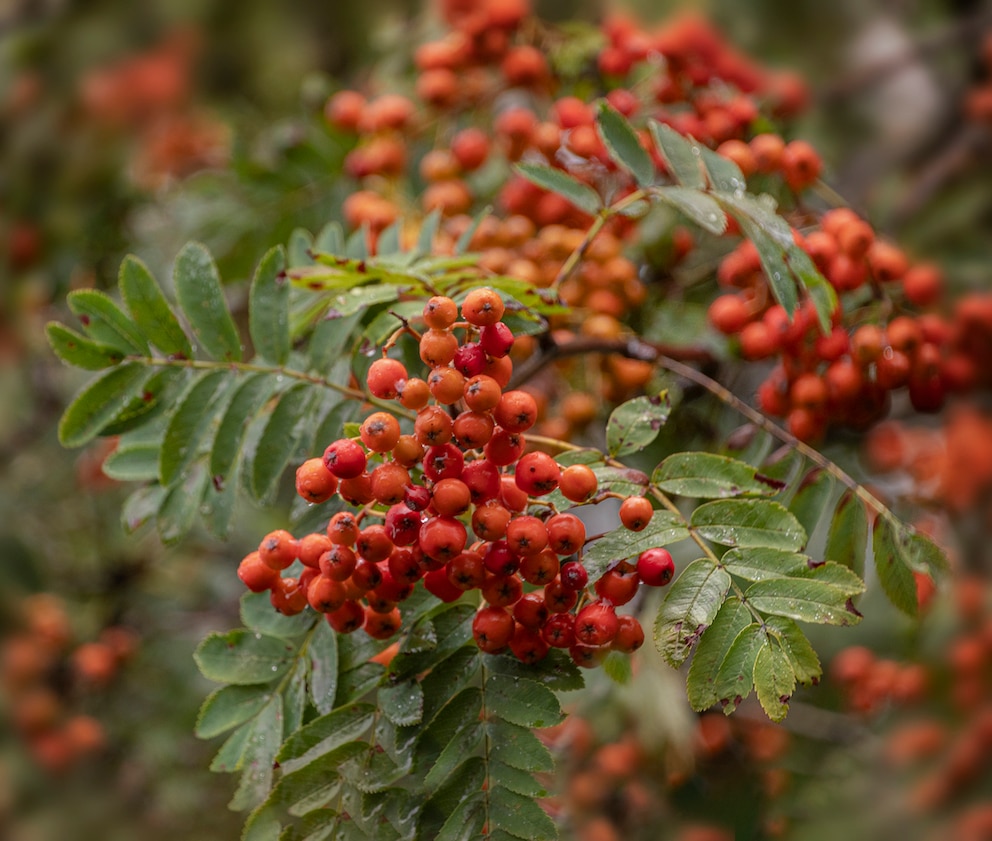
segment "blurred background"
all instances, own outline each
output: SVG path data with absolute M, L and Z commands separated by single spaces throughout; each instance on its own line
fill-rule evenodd
M 226 810 L 235 781 L 207 770 L 215 746 L 192 737 L 197 708 L 211 687 L 195 673 L 191 652 L 205 632 L 238 624 L 236 564 L 266 530 L 283 526 L 285 510 L 252 511 L 225 545 L 197 532 L 178 546 L 164 548 L 153 534 L 128 534 L 120 519 L 128 489 L 101 474 L 102 444 L 69 453 L 57 444 L 55 426 L 62 409 L 83 378 L 57 362 L 44 341 L 44 323 L 68 317 L 62 299 L 72 288 L 114 288 L 121 257 L 136 252 L 163 278 L 182 243 L 194 237 L 210 247 L 236 296 L 262 252 L 298 227 L 316 229 L 335 218 L 351 186 L 338 175 L 349 143 L 324 124 L 321 110 L 330 92 L 367 82 L 369 65 L 379 62 L 382 79 L 409 77 L 411 33 L 434 33 L 440 25 L 426 2 L 371 0 L 361 3 L 231 0 L 6 0 L 0 4 L 0 577 L 0 630 L 5 652 L 0 714 L 0 836 L 14 841 L 237 838 L 243 816 Z M 992 224 L 992 5 L 987 2 L 762 0 L 683 3 L 536 1 L 538 14 L 586 36 L 607 11 L 626 11 L 649 24 L 687 8 L 704 13 L 744 52 L 762 64 L 795 71 L 810 83 L 811 105 L 787 130 L 814 143 L 825 158 L 827 183 L 914 257 L 939 261 L 955 290 L 988 289 Z M 969 691 L 989 698 L 988 572 L 980 554 L 960 564 L 971 572 L 915 631 L 884 606 L 856 632 L 819 641 L 824 655 L 864 642 L 901 673 L 917 662 L 943 663 L 928 696 L 937 712 L 923 722 L 897 705 L 853 711 L 836 686 L 809 695 L 779 737 L 764 725 L 682 715 L 672 751 L 695 755 L 697 773 L 680 779 L 664 749 L 648 757 L 613 750 L 622 767 L 608 801 L 592 800 L 597 814 L 623 811 L 626 796 L 663 804 L 646 813 L 699 841 L 708 822 L 738 827 L 738 838 L 761 837 L 776 827 L 767 815 L 785 814 L 777 834 L 794 839 L 837 838 L 839 821 L 859 838 L 992 838 L 989 811 L 945 835 L 944 816 L 966 814 L 992 799 L 992 769 L 985 758 L 955 756 L 953 735 L 977 726 L 992 741 L 992 718 L 954 717 L 955 658 L 978 660 Z M 887 432 L 906 450 L 901 486 L 921 495 L 934 461 L 954 449 L 972 472 L 969 496 L 952 504 L 954 524 L 987 545 L 992 466 L 975 465 L 973 442 L 992 440 L 986 407 L 977 405 L 950 425 Z M 597 686 L 570 744 L 580 744 L 564 765 L 573 776 L 593 766 L 605 745 L 629 742 L 630 718 L 657 698 L 644 688 Z M 57 720 L 72 729 L 69 743 L 25 738 Z M 941 796 L 916 790 L 950 764 Z M 957 473 L 928 502 L 946 509 Z M 913 817 L 911 796 L 922 798 L 932 823 Z M 15 686 L 31 686 L 27 702 L 12 703 Z M 897 761 L 933 755 L 929 766 Z M 858 443 L 841 442 L 856 461 Z

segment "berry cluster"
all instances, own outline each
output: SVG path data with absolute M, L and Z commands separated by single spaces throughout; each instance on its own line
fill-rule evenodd
M 832 331 L 822 333 L 812 303 L 808 300 L 790 321 L 783 308 L 771 300 L 756 248 L 746 240 L 724 258 L 717 273 L 720 284 L 740 290 L 714 299 L 709 308 L 709 320 L 720 332 L 736 338 L 742 356 L 749 360 L 780 359 L 758 390 L 758 405 L 768 414 L 786 418 L 789 430 L 804 441 L 820 438 L 831 423 L 845 423 L 860 429 L 882 417 L 888 409 L 890 392 L 904 387 L 915 410 L 933 412 L 942 408 L 947 394 L 967 391 L 988 381 L 980 363 L 992 348 L 992 296 L 977 295 L 962 297 L 949 319 L 935 310 L 944 290 L 941 269 L 930 263 L 913 264 L 897 246 L 877 237 L 871 225 L 846 208 L 826 211 L 815 230 L 793 236 L 842 298 L 848 313 L 839 307 L 834 314 Z M 871 322 L 856 324 L 858 302 L 869 289 L 873 299 L 888 301 L 889 309 L 876 312 Z M 892 301 L 899 301 L 900 311 L 890 315 Z M 917 315 L 904 307 L 925 310 Z
M 588 573 L 578 558 L 586 542 L 586 528 L 576 513 L 560 512 L 545 497 L 557 490 L 567 500 L 578 505 L 594 499 L 598 485 L 595 473 L 587 465 L 560 466 L 548 453 L 527 450 L 526 432 L 537 422 L 537 404 L 531 393 L 506 389 L 513 368 L 509 353 L 515 337 L 502 320 L 505 304 L 495 291 L 484 287 L 468 293 L 461 306 L 461 322 L 454 299 L 432 297 L 423 308 L 424 331 L 418 334 L 407 324 L 401 331 L 417 335 L 421 360 L 431 369 L 424 379 L 410 375 L 402 361 L 385 355 L 368 368 L 367 391 L 379 401 L 393 400 L 413 416 L 412 431 L 405 432 L 399 419 L 389 411 L 375 411 L 362 422 L 359 437 L 334 440 L 320 457 L 303 462 L 296 474 L 297 493 L 310 503 L 323 503 L 335 495 L 361 510 L 334 513 L 325 530 L 298 540 L 286 531 L 272 532 L 240 563 L 239 576 L 252 591 L 270 590 L 273 606 L 287 614 L 311 608 L 325 614 L 334 629 L 345 634 L 361 628 L 377 639 L 390 638 L 402 624 L 397 604 L 410 596 L 421 578 L 429 593 L 452 602 L 469 590 L 479 590 L 485 602 L 472 624 L 475 641 L 487 653 L 509 649 L 525 663 L 540 660 L 552 646 L 567 649 L 579 665 L 594 666 L 612 649 L 630 653 L 643 643 L 645 634 L 634 616 L 617 614 L 616 608 L 631 601 L 640 585 L 661 586 L 670 582 L 675 567 L 665 549 L 645 550 L 634 563 L 620 561 L 589 587 Z M 646 497 L 630 497 L 623 502 L 619 516 L 626 527 L 637 532 L 648 525 L 654 508 Z M 298 576 L 281 574 L 298 559 L 304 571 Z
M 23 600 L 21 604 L 25 627 L 6 637 L 0 650 L 0 683 L 3 687 L 5 703 L 14 729 L 24 741 L 33 759 L 50 773 L 62 772 L 100 751 L 106 743 L 105 728 L 98 719 L 78 709 L 82 698 L 105 689 L 137 646 L 133 632 L 118 626 L 106 627 L 98 640 L 74 645 L 67 607 L 60 598 L 48 593 L 40 593 Z

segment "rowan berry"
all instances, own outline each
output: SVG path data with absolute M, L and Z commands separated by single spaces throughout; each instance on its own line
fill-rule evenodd
M 596 668 L 602 663 L 609 651 L 607 647 L 599 647 L 586 645 L 576 641 L 568 650 L 571 658 L 575 664 L 581 668 Z
M 401 432 L 398 420 L 392 415 L 387 412 L 375 412 L 367 417 L 361 426 L 360 431 L 362 441 L 372 452 L 381 453 L 391 451 L 399 439 Z
M 434 510 L 442 517 L 456 517 L 468 511 L 472 502 L 470 489 L 461 479 L 447 478 L 436 483 L 431 493 L 431 499 Z
M 353 512 L 343 511 L 333 515 L 328 524 L 326 532 L 332 543 L 353 546 L 359 535 L 359 529 Z
M 369 473 L 363 473 L 356 477 L 344 479 L 340 482 L 338 494 L 345 501 L 357 506 L 365 505 L 374 499 L 371 488 L 371 482 Z
M 425 589 L 440 600 L 447 603 L 453 602 L 462 596 L 463 590 L 451 583 L 448 577 L 446 567 L 442 566 L 425 574 L 423 579 Z
M 298 495 L 309 503 L 317 504 L 327 501 L 336 493 L 338 483 L 336 478 L 325 466 L 321 458 L 312 458 L 305 461 L 296 469 L 296 491 Z
M 514 575 L 501 575 L 489 574 L 486 578 L 480 589 L 483 597 L 489 604 L 494 606 L 509 607 L 522 597 L 523 591 L 521 580 Z
M 568 465 L 560 474 L 559 483 L 559 488 L 566 499 L 573 502 L 584 503 L 596 493 L 598 486 L 598 480 L 594 471 L 585 464 Z
M 355 548 L 359 556 L 370 562 L 377 563 L 387 559 L 394 549 L 394 545 L 388 534 L 385 526 L 381 524 L 371 524 L 362 529 L 356 542 Z
M 408 469 L 420 463 L 427 448 L 417 439 L 415 435 L 405 434 L 400 436 L 391 453 L 392 457 L 395 462 L 403 467 Z
M 411 547 L 395 548 L 387 558 L 386 566 L 393 581 L 403 585 L 410 585 L 414 584 L 423 577 L 425 571 L 422 565 L 423 558 L 422 553 Z M 381 583 L 377 586 L 381 589 L 383 585 Z M 441 563 L 436 568 L 443 567 Z M 402 600 L 404 596 L 397 600 Z
M 937 302 L 940 298 L 943 287 L 943 277 L 940 269 L 932 264 L 920 264 L 908 269 L 902 279 L 902 288 L 907 300 L 914 305 L 921 307 L 927 307 Z
M 273 607 L 279 612 L 285 615 L 295 615 L 300 613 L 308 606 L 307 589 L 300 582 L 298 578 L 292 577 L 282 577 L 274 585 L 270 592 L 270 600 Z
M 400 502 L 404 500 L 406 488 L 411 482 L 408 470 L 394 462 L 386 462 L 377 466 L 370 475 L 370 488 L 374 499 L 381 504 L 390 505 Z
M 578 643 L 589 646 L 605 646 L 615 637 L 619 627 L 618 617 L 612 604 L 601 601 L 596 601 L 585 606 L 577 613 L 575 621 L 575 635 Z
M 367 610 L 365 620 L 364 629 L 367 634 L 374 639 L 383 640 L 388 639 L 397 633 L 401 626 L 402 620 L 399 608 L 394 608 L 387 613 L 380 613 Z
M 463 395 L 467 407 L 474 412 L 486 412 L 495 408 L 499 404 L 502 393 L 500 385 L 492 377 L 481 374 L 466 380 Z
M 515 620 L 523 627 L 533 630 L 540 629 L 548 619 L 550 614 L 544 602 L 543 594 L 539 592 L 532 592 L 523 595 L 514 605 L 512 613 Z
M 411 377 L 398 383 L 396 388 L 399 401 L 405 408 L 415 411 L 423 409 L 428 403 L 431 395 L 428 383 L 421 378 Z
M 549 546 L 557 555 L 566 556 L 573 554 L 581 549 L 585 542 L 586 536 L 585 524 L 575 515 L 567 513 L 554 514 L 546 523 Z
M 448 330 L 439 330 L 431 328 L 422 335 L 419 345 L 419 354 L 423 362 L 433 368 L 445 366 L 451 363 L 459 346 L 457 337 Z
M 364 609 L 357 601 L 347 600 L 342 606 L 326 614 L 325 618 L 329 625 L 337 632 L 343 634 L 349 634 L 362 628 L 365 622 L 366 615 Z
M 470 378 L 481 375 L 487 366 L 487 353 L 478 342 L 469 342 L 460 346 L 456 352 L 453 359 L 454 368 L 466 378 Z
M 360 476 L 365 469 L 367 460 L 366 453 L 359 443 L 349 439 L 339 439 L 328 446 L 323 455 L 323 461 L 326 468 L 339 479 L 348 479 Z
M 523 515 L 512 519 L 507 527 L 506 542 L 512 552 L 519 556 L 538 554 L 548 546 L 548 532 L 546 526 L 538 517 Z
M 551 646 L 558 648 L 569 648 L 575 643 L 574 622 L 574 616 L 570 613 L 563 612 L 551 614 L 541 629 L 542 638 Z
M 444 561 L 449 561 L 463 551 L 467 540 L 467 531 L 464 525 L 458 520 L 452 517 L 438 516 L 427 520 L 420 526 L 418 542 L 424 554 L 431 558 Z
M 494 418 L 497 424 L 508 432 L 523 432 L 532 427 L 537 420 L 538 410 L 536 401 L 532 395 L 524 391 L 517 390 L 504 393 L 494 411 Z
M 505 308 L 503 301 L 494 290 L 487 288 L 481 288 L 470 291 L 462 304 L 462 314 L 464 319 L 474 326 L 486 326 L 497 323 L 502 319 Z
M 316 611 L 322 613 L 328 613 L 341 607 L 345 601 L 344 589 L 339 581 L 334 580 L 324 575 L 318 575 L 310 583 L 307 589 L 307 597 L 309 605 Z
M 480 333 L 480 339 L 479 343 L 483 351 L 493 357 L 500 358 L 505 357 L 511 350 L 514 344 L 514 336 L 510 328 L 502 322 L 497 323 L 483 327 Z
M 514 631 L 514 621 L 510 613 L 501 607 L 489 606 L 478 611 L 472 622 L 472 629 L 473 637 L 480 650 L 489 653 L 497 653 L 506 647 L 509 643 Z
M 619 566 L 603 574 L 595 583 L 594 588 L 600 599 L 613 605 L 618 606 L 628 603 L 636 593 L 641 579 L 636 571 L 630 572 L 622 571 Z
M 518 487 L 530 496 L 540 496 L 553 492 L 558 486 L 561 473 L 560 468 L 552 457 L 542 452 L 532 452 L 521 457 L 517 463 L 515 471 L 515 481 Z
M 407 371 L 403 363 L 397 360 L 388 358 L 383 358 L 374 361 L 367 372 L 366 379 L 370 393 L 379 398 L 388 399 L 396 398 L 398 394 L 398 384 L 406 380 L 408 376 Z
M 455 586 L 464 591 L 481 587 L 485 580 L 486 570 L 482 556 L 478 552 L 472 551 L 464 551 L 450 561 L 446 566 L 448 578 Z
M 499 357 L 489 356 L 487 362 L 482 374 L 491 378 L 496 381 L 500 388 L 506 388 L 512 376 L 513 368 L 513 363 L 510 356 Z
M 414 425 L 414 435 L 421 444 L 427 446 L 447 444 L 453 436 L 453 422 L 451 416 L 442 408 L 438 406 L 429 406 L 418 412 Z
M 261 558 L 258 551 L 254 551 L 245 556 L 239 564 L 237 575 L 249 590 L 256 593 L 271 589 L 279 577 L 279 571 L 265 563 Z
M 522 557 L 518 572 L 522 579 L 528 583 L 543 587 L 555 578 L 559 573 L 560 563 L 557 555 L 548 548 L 539 553 Z
M 484 446 L 484 454 L 486 460 L 497 466 L 507 466 L 516 462 L 523 454 L 526 442 L 523 435 L 496 426 L 488 442 Z
M 560 579 L 551 580 L 544 588 L 544 598 L 550 612 L 554 614 L 569 612 L 578 600 L 578 594 L 576 590 L 567 588 Z
M 450 443 L 428 447 L 423 460 L 423 467 L 424 475 L 434 483 L 446 478 L 460 478 L 464 467 L 464 455 L 458 447 Z
M 442 405 L 452 405 L 461 399 L 464 391 L 465 377 L 458 369 L 450 367 L 437 367 L 432 370 L 427 381 L 431 395 Z
M 350 578 L 355 568 L 357 561 L 355 553 L 351 548 L 338 544 L 332 544 L 330 548 L 318 557 L 318 565 L 322 575 L 335 581 L 342 582 Z
M 423 318 L 429 329 L 446 330 L 454 324 L 458 315 L 457 304 L 450 297 L 442 296 L 436 296 L 429 299 L 423 308 Z
M 500 475 L 498 467 L 487 459 L 477 459 L 465 465 L 461 474 L 461 478 L 469 490 L 472 504 L 478 505 L 497 498 L 500 490 Z
M 645 640 L 644 630 L 636 618 L 629 615 L 618 616 L 618 630 L 610 645 L 611 649 L 625 653 L 632 653 L 641 647 Z
M 399 503 L 390 507 L 386 514 L 384 525 L 388 536 L 393 543 L 398 546 L 408 546 L 416 543 L 421 523 L 421 513 L 412 510 L 403 503 Z
M 875 362 L 875 380 L 883 389 L 891 390 L 904 386 L 908 381 L 911 369 L 911 362 L 909 357 L 904 353 L 891 347 L 886 347 Z
M 292 534 L 284 530 L 276 530 L 266 535 L 259 544 L 258 552 L 261 561 L 274 570 L 282 570 L 290 566 L 299 555 L 300 543 Z
M 474 533 L 481 540 L 494 541 L 505 537 L 506 529 L 512 514 L 501 504 L 494 499 L 475 506 L 471 522 Z
M 624 527 L 630 531 L 639 532 L 646 528 L 653 516 L 654 510 L 651 501 L 644 497 L 638 496 L 633 496 L 625 499 L 621 504 L 619 511 L 619 517 Z
M 373 589 L 381 584 L 382 578 L 382 574 L 376 562 L 359 557 L 350 580 L 357 590 L 363 593 Z
M 453 426 L 454 436 L 459 445 L 465 449 L 478 449 L 484 446 L 492 437 L 495 427 L 492 416 L 488 413 L 467 411 L 461 413 L 454 419 Z
M 561 584 L 566 590 L 577 592 L 585 589 L 588 583 L 588 573 L 584 566 L 578 561 L 569 561 L 561 566 L 560 574 Z

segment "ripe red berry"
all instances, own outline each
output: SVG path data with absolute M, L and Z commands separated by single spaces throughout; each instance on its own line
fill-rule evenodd
M 259 557 L 263 563 L 275 570 L 284 570 L 298 557 L 300 545 L 296 538 L 286 530 L 276 530 L 266 535 L 262 540 L 258 549 Z
M 494 411 L 494 419 L 498 425 L 509 432 L 524 432 L 536 423 L 538 412 L 537 404 L 533 396 L 523 391 L 517 390 L 504 393 Z
M 560 572 L 561 585 L 566 589 L 573 591 L 581 591 L 588 585 L 588 573 L 584 566 L 578 561 L 570 561 L 562 565 Z
M 398 360 L 387 358 L 374 361 L 368 370 L 366 378 L 369 390 L 374 396 L 385 399 L 395 399 L 398 395 L 398 384 L 408 378 L 406 367 Z
M 637 532 L 642 531 L 651 521 L 654 511 L 653 505 L 649 499 L 639 496 L 633 496 L 623 500 L 619 510 L 619 515 L 622 523 L 626 529 Z
M 675 568 L 673 559 L 670 553 L 664 548 L 653 548 L 641 553 L 637 562 L 637 572 L 642 582 L 648 586 L 665 586 L 672 580 Z
M 249 590 L 256 593 L 271 589 L 279 578 L 279 571 L 265 563 L 259 556 L 259 552 L 255 551 L 244 557 L 240 563 L 237 572 L 239 578 Z
M 626 653 L 632 653 L 642 646 L 645 640 L 644 630 L 636 618 L 628 615 L 623 615 L 618 618 L 619 627 L 616 635 L 609 646 L 614 650 Z
M 575 635 L 578 643 L 589 646 L 602 646 L 608 644 L 615 636 L 619 627 L 618 617 L 613 606 L 602 601 L 597 601 L 589 604 L 580 610 L 576 617 L 575 624 Z
M 488 288 L 482 288 L 471 291 L 466 297 L 462 305 L 462 314 L 465 320 L 475 326 L 485 326 L 493 324 L 501 320 L 505 309 L 502 299 L 496 292 Z
M 427 520 L 421 526 L 419 532 L 419 546 L 428 557 L 443 561 L 449 561 L 462 552 L 465 547 L 467 539 L 467 531 L 464 525 L 458 520 L 451 517 L 439 516 Z
M 573 554 L 581 549 L 585 542 L 586 536 L 585 526 L 581 520 L 573 514 L 565 513 L 558 513 L 549 518 L 546 524 L 549 546 L 557 555 L 566 556 Z
M 575 643 L 574 616 L 570 613 L 565 612 L 552 614 L 545 623 L 542 629 L 542 637 L 549 645 L 559 648 L 569 648 Z
M 586 501 L 595 494 L 598 487 L 598 480 L 593 470 L 586 465 L 570 465 L 561 472 L 559 483 L 560 489 L 565 498 L 573 502 L 581 503 Z
M 510 328 L 502 322 L 497 323 L 483 327 L 481 331 L 479 343 L 483 351 L 493 357 L 502 358 L 509 353 L 514 343 L 514 336 Z
M 480 649 L 487 653 L 497 653 L 508 645 L 513 635 L 514 629 L 514 621 L 510 613 L 501 607 L 490 606 L 481 609 L 473 619 L 472 628 L 473 638 Z
M 298 495 L 309 503 L 316 504 L 324 502 L 332 497 L 336 491 L 338 483 L 336 478 L 326 467 L 321 458 L 312 458 L 305 461 L 296 469 L 296 491 Z
M 323 455 L 323 461 L 326 468 L 339 479 L 345 479 L 354 478 L 362 474 L 366 467 L 367 457 L 363 448 L 356 442 L 349 439 L 339 439 L 327 447 Z
M 515 481 L 518 487 L 530 496 L 541 496 L 552 492 L 558 487 L 561 471 L 559 466 L 552 457 L 542 452 L 533 452 L 525 455 L 517 462 L 515 473 Z
M 603 574 L 595 583 L 595 590 L 602 600 L 615 606 L 619 606 L 628 603 L 635 595 L 641 579 L 636 571 L 625 572 L 618 567 Z
M 398 420 L 392 415 L 386 412 L 375 412 L 367 417 L 361 426 L 360 431 L 362 441 L 372 452 L 383 453 L 391 451 L 399 439 L 401 432 Z

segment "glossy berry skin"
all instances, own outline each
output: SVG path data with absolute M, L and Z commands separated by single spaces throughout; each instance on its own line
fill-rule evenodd
M 532 452 L 521 457 L 517 464 L 515 472 L 515 481 L 518 487 L 531 496 L 541 496 L 553 492 L 558 486 L 561 472 L 557 463 L 548 454 L 541 452 Z
M 578 643 L 589 646 L 602 646 L 608 644 L 616 635 L 619 628 L 619 621 L 613 606 L 602 601 L 597 601 L 589 604 L 582 608 L 575 617 L 575 635 Z
M 348 439 L 339 439 L 326 448 L 323 457 L 324 466 L 335 476 L 339 479 L 348 479 L 360 476 L 365 470 L 367 459 L 366 453 L 359 443 Z
M 638 558 L 637 565 L 637 572 L 642 582 L 648 586 L 665 586 L 671 581 L 675 570 L 673 558 L 667 550 L 662 548 L 655 548 L 644 551 Z
M 481 650 L 487 653 L 497 653 L 508 645 L 513 635 L 514 629 L 514 621 L 512 615 L 501 607 L 490 606 L 481 609 L 474 618 L 472 624 L 473 637 Z

